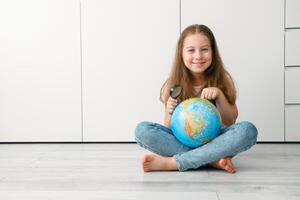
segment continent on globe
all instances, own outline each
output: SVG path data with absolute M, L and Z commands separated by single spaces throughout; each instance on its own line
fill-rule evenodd
M 192 116 L 193 114 L 186 112 L 188 113 L 185 113 L 186 116 L 185 129 L 191 139 L 195 140 L 199 140 L 201 135 L 202 129 L 204 128 L 205 124 L 206 123 L 202 120 L 199 121 L 195 116 Z M 195 136 L 198 136 L 196 139 Z

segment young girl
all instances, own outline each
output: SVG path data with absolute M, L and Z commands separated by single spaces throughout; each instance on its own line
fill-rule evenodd
M 198 168 L 207 164 L 213 167 L 225 170 L 230 173 L 235 173 L 236 170 L 232 162 L 232 158 L 239 153 L 248 149 L 256 143 L 257 135 L 257 129 L 251 122 L 245 122 L 235 123 L 238 113 L 237 107 L 235 103 L 236 99 L 236 90 L 230 74 L 226 71 L 218 50 L 216 41 L 212 32 L 206 25 L 191 25 L 183 31 L 178 41 L 174 62 L 170 77 L 162 87 L 161 92 L 161 98 L 165 104 L 165 126 L 156 123 L 146 122 L 142 122 L 137 126 L 135 131 L 136 141 L 139 145 L 151 151 L 156 154 L 145 155 L 142 161 L 142 167 L 145 172 L 153 171 L 172 170 L 187 171 L 185 170 Z M 192 97 L 198 97 L 207 99 L 211 101 L 215 104 L 221 115 L 223 125 L 220 136 L 208 143 L 200 147 L 193 149 L 183 145 L 174 136 L 170 128 L 170 121 L 172 113 L 179 102 Z M 179 99 L 174 99 L 169 96 L 170 88 L 176 84 L 183 86 L 183 92 Z

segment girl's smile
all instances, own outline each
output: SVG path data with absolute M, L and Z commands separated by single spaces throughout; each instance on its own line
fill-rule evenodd
M 196 67 L 201 67 L 205 66 L 206 62 L 192 62 L 192 66 L 193 65 Z

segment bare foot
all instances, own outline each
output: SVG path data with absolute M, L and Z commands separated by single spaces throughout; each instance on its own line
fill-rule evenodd
M 143 158 L 141 163 L 142 163 L 143 170 L 144 172 L 157 171 L 165 171 L 178 170 L 175 159 L 172 157 L 163 157 L 156 155 L 153 154 L 149 155 L 145 155 Z
M 232 162 L 231 158 L 223 158 L 219 160 L 211 163 L 208 165 L 212 165 L 210 166 L 220 169 L 222 169 L 230 173 L 235 173 L 236 171 L 236 170 Z

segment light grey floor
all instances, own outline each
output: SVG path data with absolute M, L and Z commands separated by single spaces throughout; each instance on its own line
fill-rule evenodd
M 147 151 L 134 144 L 97 144 L 0 144 L 0 199 L 31 199 L 133 199 L 139 199 L 190 200 L 198 199 L 213 200 L 243 200 L 247 199 L 262 200 L 270 199 L 275 200 L 300 200 L 300 144 L 258 144 L 248 151 L 239 155 L 233 160 L 238 172 L 232 175 L 216 169 L 206 168 L 185 172 L 165 172 L 143 173 L 140 166 L 140 159 Z

